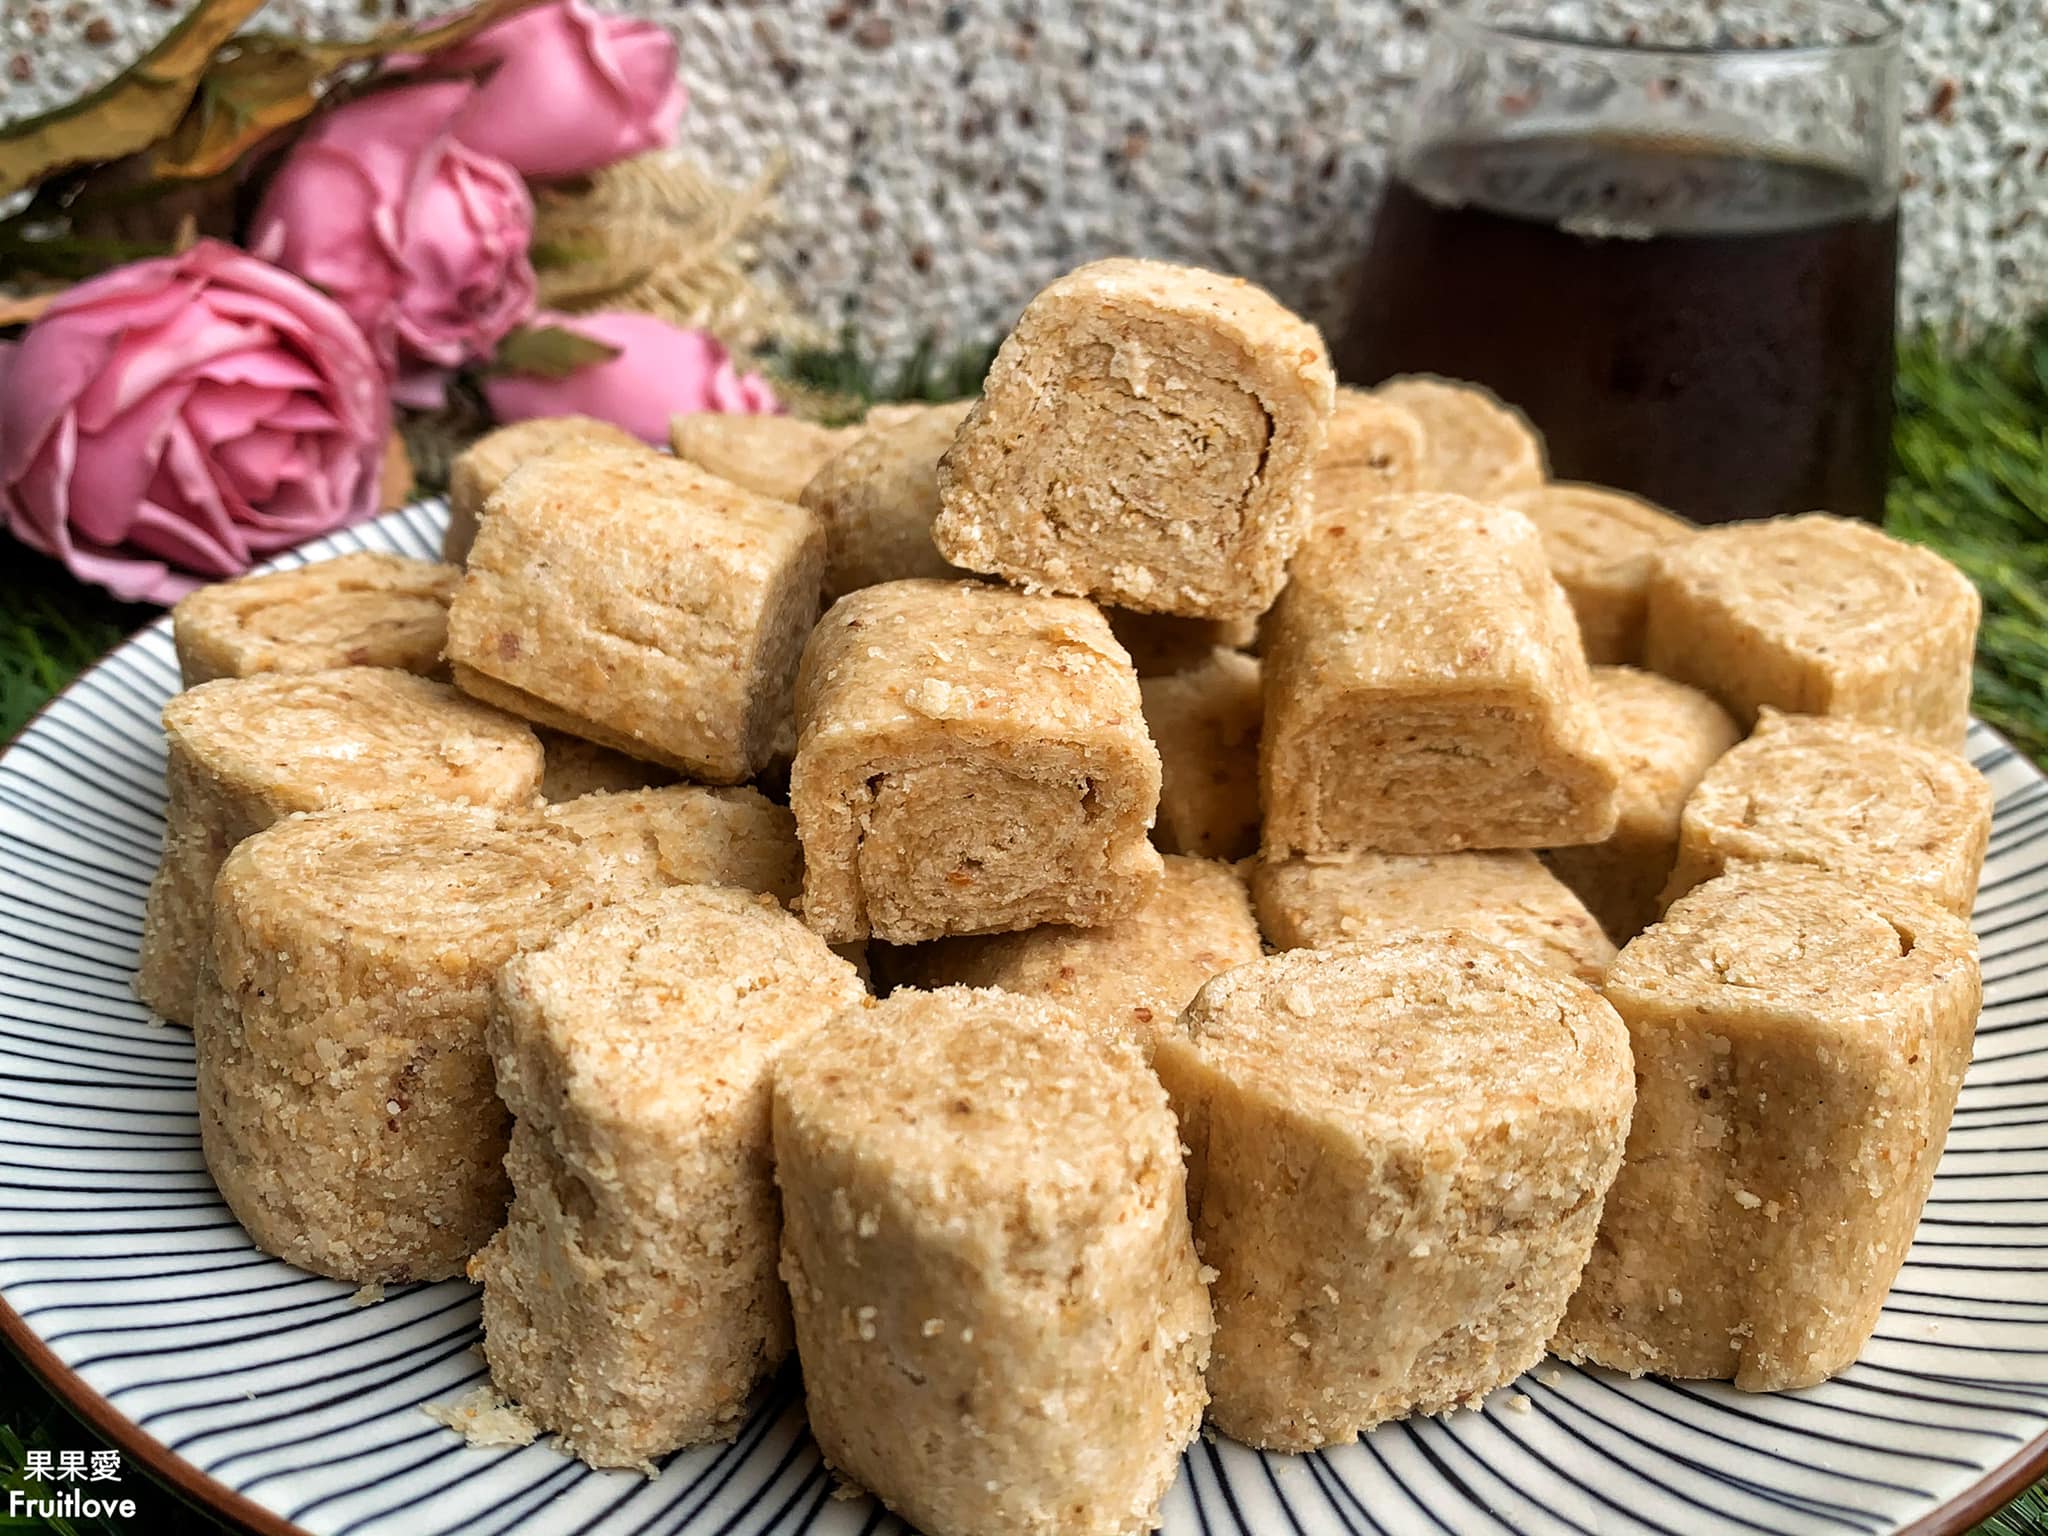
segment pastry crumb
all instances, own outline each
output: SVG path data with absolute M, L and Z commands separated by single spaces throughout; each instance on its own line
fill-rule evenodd
M 539 1427 L 516 1405 L 504 1399 L 489 1385 L 484 1384 L 452 1403 L 426 1403 L 420 1410 L 436 1422 L 458 1433 L 474 1448 L 529 1445 L 539 1436 Z

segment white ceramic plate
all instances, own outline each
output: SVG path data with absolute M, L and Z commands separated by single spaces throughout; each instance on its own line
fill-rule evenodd
M 380 1306 L 353 1306 L 350 1287 L 307 1275 L 257 1253 L 217 1195 L 199 1154 L 188 1035 L 154 1022 L 130 993 L 145 889 L 158 855 L 163 765 L 158 709 L 178 684 L 167 624 L 155 624 L 79 680 L 0 757 L 0 1299 L 0 1329 L 55 1389 L 133 1456 L 201 1502 L 261 1531 L 387 1536 L 713 1536 L 900 1531 L 900 1525 L 863 1500 L 838 1500 L 805 1431 L 793 1369 L 768 1391 L 734 1445 L 671 1457 L 656 1478 L 590 1471 L 547 1447 L 476 1451 L 418 1411 L 482 1383 L 476 1292 L 462 1283 L 395 1288 Z M 1996 823 L 1975 920 L 1984 948 L 1986 1006 L 1954 1130 L 1915 1244 L 1864 1359 L 1833 1382 L 1798 1394 L 1748 1397 L 1718 1385 L 1639 1381 L 1548 1363 L 1476 1412 L 1382 1428 L 1357 1445 L 1310 1457 L 1263 1456 L 1224 1442 L 1196 1444 L 1164 1511 L 1173 1536 L 1357 1533 L 1874 1533 L 1960 1530 L 2048 1469 L 2048 782 L 1989 730 L 1974 728 L 1969 748 L 1997 793 Z M 432 557 L 445 512 L 425 503 L 285 557 L 282 566 L 366 546 Z

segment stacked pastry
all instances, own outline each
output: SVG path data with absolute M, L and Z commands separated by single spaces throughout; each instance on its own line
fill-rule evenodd
M 1617 491 L 1549 481 L 1539 438 L 1507 404 L 1443 379 L 1338 390 L 1316 332 L 1244 281 L 1117 259 L 1062 277 L 1028 305 L 974 401 L 883 410 L 846 429 L 775 418 L 679 418 L 666 455 L 576 418 L 504 428 L 456 464 L 445 567 L 361 555 L 208 589 L 179 607 L 176 639 L 191 689 L 168 707 L 170 806 L 139 986 L 195 1034 L 206 1157 L 234 1210 L 264 1249 L 341 1279 L 479 1279 L 493 1383 L 586 1460 L 630 1467 L 735 1430 L 753 1390 L 793 1346 L 826 1459 L 933 1536 L 1145 1531 L 1200 1422 L 1260 1448 L 1306 1450 L 1479 1398 L 1555 1350 L 1620 1368 L 1798 1386 L 1854 1359 L 1911 1236 L 1967 1060 L 1978 985 L 1967 914 L 1985 851 L 1989 800 L 1959 744 L 1977 607 L 1966 582 L 1934 558 L 1825 516 L 1704 533 Z

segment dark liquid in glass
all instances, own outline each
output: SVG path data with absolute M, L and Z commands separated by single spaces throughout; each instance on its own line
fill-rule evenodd
M 1759 157 L 1728 146 L 1619 137 L 1559 136 L 1431 146 L 1414 155 L 1386 193 L 1336 362 L 1346 380 L 1369 385 L 1396 373 L 1422 372 L 1481 382 L 1524 411 L 1545 435 L 1554 476 L 1624 487 L 1701 522 L 1820 510 L 1878 520 L 1889 453 L 1897 216 L 1852 175 L 1823 165 Z

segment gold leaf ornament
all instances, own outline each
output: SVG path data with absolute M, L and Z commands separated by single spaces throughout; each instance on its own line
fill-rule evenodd
M 53 172 L 81 164 L 112 160 L 154 145 L 176 126 L 199 90 L 201 80 L 219 48 L 262 6 L 265 0 L 199 0 L 171 31 L 135 64 L 98 89 L 66 105 L 0 129 L 0 196 L 31 186 Z

